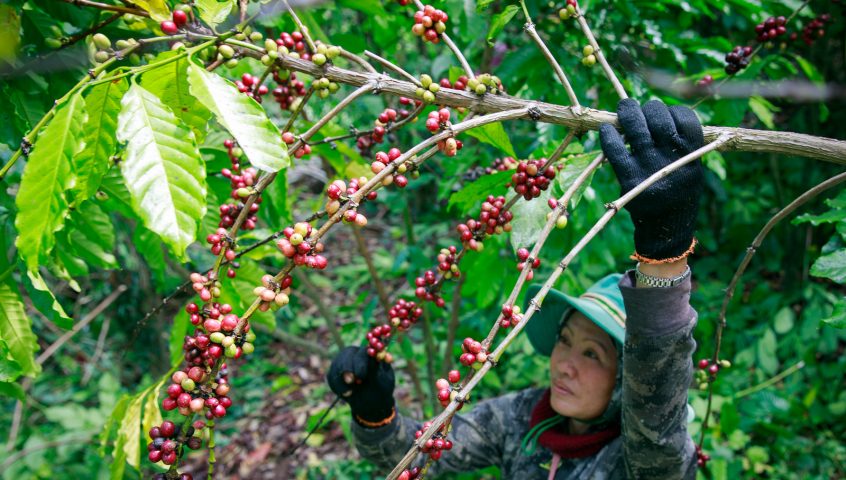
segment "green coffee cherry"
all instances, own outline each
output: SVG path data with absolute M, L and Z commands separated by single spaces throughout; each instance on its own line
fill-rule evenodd
M 109 52 L 103 51 L 97 51 L 94 56 L 94 60 L 98 63 L 103 63 L 109 60 L 110 56 Z
M 256 338 L 256 337 L 255 333 L 251 330 L 247 332 L 244 337 L 247 342 L 254 342 Z
M 327 59 L 325 55 L 320 53 L 315 53 L 317 54 L 312 55 L 312 61 L 315 65 L 320 66 L 324 65 L 327 61 Z
M 594 49 L 591 45 L 587 45 L 583 47 L 583 56 L 587 57 L 588 56 L 593 54 L 594 53 Z
M 226 336 L 226 335 L 221 332 L 214 332 L 209 335 L 210 340 L 214 343 L 222 343 L 222 342 Z
M 109 38 L 105 35 L 101 33 L 96 33 L 92 38 L 93 43 L 98 49 L 102 50 L 106 50 L 111 48 L 111 42 Z
M 220 45 L 218 48 L 218 53 L 225 59 L 230 59 L 234 56 L 235 52 L 233 48 L 231 46 L 227 45 Z
M 420 76 L 420 81 L 424 89 L 428 88 L 430 84 L 432 84 L 433 80 L 432 79 L 429 75 L 425 74 L 424 74 Z
M 252 32 L 249 37 L 252 42 L 258 42 L 262 40 L 264 35 L 260 32 L 255 31 L 257 32 Z
M 253 344 L 251 343 L 245 343 L 241 346 L 243 354 L 250 354 L 254 352 L 255 348 Z
M 196 388 L 196 384 L 193 380 L 189 378 L 185 378 L 181 383 L 181 387 L 186 391 L 188 392 L 192 391 Z

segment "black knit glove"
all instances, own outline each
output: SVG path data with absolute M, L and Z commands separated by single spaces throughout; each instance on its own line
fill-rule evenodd
M 631 146 L 631 153 L 627 150 L 623 139 L 613 126 L 605 124 L 600 127 L 600 138 L 602 149 L 613 167 L 624 195 L 655 172 L 702 146 L 704 142 L 702 126 L 692 110 L 679 106 L 668 107 L 658 100 L 649 101 L 641 108 L 637 101 L 625 98 L 618 105 L 618 119 L 626 138 Z M 637 257 L 641 260 L 664 260 L 678 258 L 687 252 L 692 245 L 704 175 L 699 159 L 675 171 L 648 188 L 624 207 L 630 212 L 635 228 L 635 245 Z
M 349 403 L 353 415 L 358 419 L 368 422 L 379 422 L 391 416 L 394 406 L 393 394 L 395 383 L 394 371 L 390 364 L 383 362 L 378 362 L 373 358 L 367 355 L 365 347 L 345 347 L 332 361 L 327 377 L 327 381 L 333 392 Z M 353 383 L 346 383 L 348 379 Z

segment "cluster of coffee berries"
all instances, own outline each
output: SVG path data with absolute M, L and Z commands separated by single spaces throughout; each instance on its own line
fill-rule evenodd
M 236 271 L 240 264 L 234 260 L 237 256 L 233 249 L 228 248 L 233 242 L 225 228 L 220 227 L 213 233 L 207 235 L 206 242 L 211 245 L 210 250 L 212 254 L 217 255 L 223 252 L 225 257 L 229 262 L 229 267 L 227 271 L 227 276 L 233 279 L 236 275 Z M 227 215 L 232 206 L 228 204 L 222 206 L 226 208 Z
M 576 15 L 577 11 L 577 0 L 567 0 L 565 7 L 561 8 L 558 13 L 561 20 L 566 20 Z
M 464 75 L 460 75 L 454 83 L 450 82 L 448 78 L 443 78 L 439 81 L 439 85 L 444 88 L 450 88 L 458 90 L 465 90 L 469 79 Z
M 481 343 L 467 336 L 462 343 L 462 350 L 463 352 L 459 358 L 459 362 L 463 365 L 467 366 L 471 366 L 474 368 L 480 368 L 483 363 L 488 360 L 488 355 Z
M 700 87 L 706 87 L 710 86 L 713 82 L 713 76 L 709 74 L 704 76 L 701 79 L 696 82 L 696 85 Z
M 414 467 L 410 469 L 403 470 L 397 478 L 399 480 L 414 480 L 418 479 L 422 471 L 420 467 Z M 401 5 L 405 5 L 411 0 L 398 0 Z
M 387 153 L 380 151 L 375 154 L 375 159 L 371 164 L 371 170 L 374 174 L 378 174 L 390 164 L 402 156 L 402 152 L 397 148 L 395 147 L 390 149 Z M 385 176 L 382 182 L 386 187 L 392 183 L 400 188 L 404 188 L 408 183 L 408 179 L 403 175 L 398 173 L 398 174 Z
M 425 41 L 436 43 L 440 42 L 440 34 L 444 33 L 446 29 L 446 24 L 448 17 L 446 13 L 440 10 L 436 9 L 430 5 L 425 5 L 423 9 L 418 11 L 414 14 L 414 19 L 415 23 L 411 30 L 413 34 L 420 37 Z
M 721 368 L 727 368 L 731 366 L 730 361 L 724 359 L 714 363 L 712 363 L 710 359 L 704 358 L 698 362 L 698 370 L 696 371 L 695 378 L 699 385 L 700 390 L 707 390 L 709 382 L 715 378 Z
M 749 65 L 749 58 L 752 52 L 752 47 L 748 46 L 735 46 L 732 51 L 725 55 L 725 60 L 727 64 L 725 67 L 725 72 L 730 75 L 735 74 Z
M 327 77 L 321 77 L 321 78 L 313 80 L 311 85 L 314 90 L 316 95 L 320 98 L 323 99 L 327 98 L 330 94 L 337 92 L 340 86 L 335 82 L 330 81 Z
M 529 250 L 525 248 L 519 248 L 516 253 L 518 259 L 517 268 L 518 271 L 522 271 L 525 267 L 526 263 L 530 256 Z M 527 280 L 532 280 L 534 275 L 534 270 L 540 267 L 541 263 L 540 258 L 533 258 L 532 261 L 532 269 L 527 275 Z
M 167 35 L 174 35 L 188 23 L 188 14 L 190 11 L 190 7 L 186 5 L 181 5 L 181 6 L 173 10 L 171 20 L 165 20 L 160 23 L 160 27 L 163 33 Z
M 308 240 L 314 228 L 307 222 L 298 222 L 294 226 L 283 229 L 284 238 L 279 239 L 276 245 L 286 258 L 292 259 L 295 265 L 322 270 L 326 268 L 328 261 L 321 253 L 325 250 L 322 241 L 313 243 Z M 277 289 L 272 276 L 262 277 L 265 291 L 261 296 L 263 302 L 274 303 L 280 306 L 287 304 L 287 296 L 280 298 L 274 293 L 275 298 L 271 298 L 267 290 L 271 290 L 271 294 Z M 284 290 L 291 285 L 277 285 Z
M 445 279 L 458 278 L 461 274 L 458 264 L 458 259 L 456 254 L 457 250 L 455 246 L 449 246 L 451 247 L 441 249 L 437 257 L 438 265 L 438 270 L 443 274 Z
M 421 276 L 415 278 L 415 294 L 420 300 L 433 302 L 440 308 L 444 308 L 445 304 L 445 300 L 440 296 L 438 292 L 431 288 L 437 283 L 437 278 L 435 272 L 432 270 L 428 270 Z
M 148 445 L 148 457 L 150 461 L 156 463 L 160 461 L 167 465 L 171 465 L 175 463 L 178 458 L 180 450 L 183 445 L 179 439 L 181 432 L 181 426 L 176 425 L 170 421 L 163 421 L 161 425 L 152 427 L 148 433 L 152 441 Z M 201 437 L 193 436 L 196 430 L 193 426 L 189 426 L 186 431 L 184 445 L 193 450 L 200 448 L 202 445 Z M 190 474 L 183 474 L 180 480 L 186 475 L 189 480 L 191 478 Z
M 107 36 L 101 33 L 97 33 L 92 36 L 92 42 L 97 50 L 94 55 L 94 60 L 98 63 L 106 62 L 111 56 L 111 41 Z
M 462 243 L 468 248 L 475 251 L 482 251 L 484 246 L 481 240 L 484 233 L 489 235 L 512 231 L 510 222 L 514 215 L 510 211 L 504 210 L 505 200 L 504 196 L 495 197 L 490 194 L 482 205 L 480 214 L 478 220 L 474 219 L 470 219 L 466 222 L 458 225 L 456 228 L 460 236 Z
M 357 146 L 360 152 L 364 154 L 375 144 L 382 143 L 390 125 L 398 119 L 404 119 L 408 117 L 410 113 L 405 109 L 398 110 L 391 108 L 387 108 L 380 113 L 374 123 L 374 127 L 372 131 L 357 138 Z M 408 98 L 401 97 L 400 102 L 404 104 L 410 104 L 411 102 Z
M 264 85 L 258 85 L 259 78 L 248 73 L 243 73 L 241 79 L 235 81 L 235 84 L 239 92 L 243 93 L 261 103 L 261 97 L 268 93 L 268 87 Z
M 221 285 L 214 274 L 214 272 L 204 275 L 195 272 L 190 274 L 189 278 L 192 284 L 192 288 L 200 297 L 204 302 L 208 302 L 214 297 L 218 297 L 220 294 L 220 289 Z
M 467 89 L 472 92 L 478 95 L 483 95 L 486 93 L 491 93 L 498 94 L 506 91 L 500 79 L 496 76 L 486 73 L 479 75 L 474 78 L 467 81 Z
M 556 174 L 555 168 L 551 165 L 544 167 L 547 162 L 546 158 L 532 160 L 520 161 L 516 168 L 516 172 L 512 175 L 511 180 L 506 186 L 511 186 L 517 194 L 528 200 L 538 197 L 544 191 L 548 189 Z
M 243 154 L 242 149 L 236 145 L 233 140 L 228 139 L 223 142 L 231 162 L 231 169 L 225 168 L 221 170 L 221 175 L 230 180 L 231 196 L 237 202 L 233 204 L 228 203 L 220 205 L 220 218 L 219 227 L 228 228 L 234 224 L 244 206 L 245 199 L 250 196 L 253 192 L 251 187 L 255 184 L 258 176 L 257 170 L 252 167 L 248 167 L 242 170 L 240 166 L 240 158 Z M 250 206 L 248 215 L 240 227 L 241 230 L 254 230 L 257 222 L 257 214 L 262 196 L 258 196 Z
M 516 168 L 519 162 L 515 159 L 511 157 L 505 157 L 503 158 L 496 158 L 490 166 L 485 168 L 484 170 L 486 174 L 492 174 L 498 171 L 503 171 Z
M 292 56 L 308 60 L 312 59 L 311 54 L 306 49 L 307 47 L 301 32 L 297 31 L 289 33 L 284 31 L 279 34 L 279 38 L 276 42 L 278 46 L 284 46 L 289 51 Z
M 391 325 L 401 331 L 405 331 L 415 324 L 423 313 L 423 309 L 417 305 L 417 303 L 413 301 L 407 301 L 403 299 L 399 299 L 391 308 L 388 312 L 388 315 L 390 319 Z
M 333 45 L 328 45 L 321 43 L 317 43 L 316 48 L 316 52 L 311 56 L 311 60 L 315 65 L 320 66 L 324 65 L 328 61 L 333 60 L 341 54 L 341 48 Z
M 382 325 L 378 325 L 373 328 L 365 335 L 368 342 L 368 346 L 366 350 L 367 354 L 379 361 L 383 361 L 390 364 L 393 360 L 393 357 L 389 352 L 385 351 L 388 339 L 392 336 L 392 327 L 388 324 L 384 324 Z
M 273 307 L 274 308 L 283 307 L 289 303 L 290 286 L 291 280 L 286 281 L 287 287 L 284 289 L 281 288 L 281 283 L 277 283 L 272 275 L 263 275 L 261 281 L 263 285 L 255 287 L 253 293 L 261 300 L 258 309 L 261 311 L 266 311 Z M 287 246 L 296 250 L 296 248 L 290 246 L 289 242 Z M 279 242 L 288 241 L 284 239 Z M 285 276 L 286 279 L 291 276 Z
M 556 219 L 556 228 L 562 229 L 567 226 L 568 222 L 569 213 L 565 209 Z M 558 200 L 554 198 L 550 198 L 548 201 L 548 206 L 553 211 L 547 212 L 546 220 L 549 221 L 551 216 L 555 214 L 555 210 L 558 208 L 559 204 Z
M 300 158 L 311 153 L 312 149 L 310 145 L 305 143 L 294 151 L 295 158 Z M 287 145 L 291 145 L 296 142 L 296 138 L 293 133 L 289 132 L 284 132 L 281 137 L 283 141 Z
M 433 103 L 435 100 L 435 95 L 440 89 L 439 83 L 433 81 L 433 79 L 427 73 L 420 76 L 420 82 L 421 86 L 416 89 L 415 95 L 425 103 Z
M 707 466 L 707 462 L 712 458 L 707 454 L 704 453 L 700 445 L 698 443 L 695 448 L 697 457 L 697 468 L 704 468 Z
M 593 46 L 589 45 L 584 45 L 582 52 L 583 56 L 581 60 L 581 63 L 586 66 L 591 67 L 596 64 L 597 59 L 595 54 L 595 50 Z
M 783 15 L 776 17 L 769 17 L 763 22 L 755 26 L 756 37 L 759 42 L 765 42 L 769 40 L 773 40 L 778 37 L 786 34 L 786 19 Z
M 457 384 L 461 378 L 460 372 L 457 370 L 451 370 L 448 374 L 447 378 L 440 378 L 436 381 L 437 397 L 442 406 L 446 407 L 449 403 L 455 397 L 456 393 L 452 388 L 452 384 Z
M 362 176 L 357 179 L 354 178 L 349 181 L 349 185 L 342 180 L 335 180 L 327 188 L 327 194 L 328 200 L 326 204 L 326 210 L 329 215 L 334 215 L 348 199 L 348 197 L 354 195 L 367 182 L 367 178 Z M 353 223 L 358 226 L 362 227 L 367 224 L 367 219 L 363 214 L 357 213 L 356 208 L 351 208 L 343 213 L 343 220 L 347 223 Z M 375 200 L 378 192 L 374 190 L 368 193 L 365 198 L 369 200 Z M 393 181 L 392 175 L 383 180 L 383 184 L 388 185 Z M 391 180 L 386 183 L 384 182 L 389 178 Z
M 297 79 L 296 74 L 284 69 L 273 72 L 273 80 L 277 83 L 277 87 L 272 90 L 272 94 L 282 110 L 295 110 L 300 101 L 298 97 L 304 97 L 307 91 L 303 82 Z
M 227 408 L 231 407 L 232 401 L 227 395 L 230 390 L 225 363 L 223 363 L 214 382 L 204 384 L 208 378 L 209 372 L 202 366 L 190 366 L 185 369 L 174 372 L 171 378 L 172 382 L 166 390 L 167 395 L 162 401 L 162 408 L 166 411 L 178 409 L 179 413 L 186 416 L 201 412 L 206 409 L 205 417 L 209 419 L 218 418 L 225 416 Z
M 422 452 L 429 455 L 432 460 L 439 460 L 444 450 L 451 450 L 453 446 L 452 442 L 445 438 L 445 434 L 443 432 L 443 425 L 432 437 L 425 442 L 421 449 Z M 427 429 L 431 427 L 432 422 L 423 422 L 422 428 L 415 433 L 415 438 L 419 439 Z
M 523 318 L 520 307 L 516 305 L 503 305 L 501 312 L 502 314 L 502 318 L 500 321 L 500 326 L 503 328 L 508 328 L 512 326 L 516 326 Z
M 811 46 L 817 38 L 822 38 L 825 34 L 825 25 L 831 21 L 831 15 L 827 13 L 820 15 L 803 27 L 801 35 L 803 41 L 807 46 Z M 791 40 L 795 40 L 797 37 L 796 33 L 791 34 Z

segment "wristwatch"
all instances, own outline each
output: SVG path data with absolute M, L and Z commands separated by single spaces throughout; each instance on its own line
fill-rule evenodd
M 691 275 L 691 269 L 688 265 L 683 273 L 677 276 L 668 278 L 664 277 L 658 277 L 645 274 L 639 270 L 640 263 L 638 263 L 635 269 L 635 273 L 636 279 L 639 283 L 649 287 L 667 288 L 679 285 Z

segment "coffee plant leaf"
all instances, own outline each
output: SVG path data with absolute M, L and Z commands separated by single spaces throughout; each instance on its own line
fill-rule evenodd
M 116 480 L 122 480 L 126 462 L 137 470 L 140 468 L 140 455 L 141 417 L 143 402 L 149 390 L 145 390 L 131 398 L 120 421 L 113 454 L 114 458 L 111 471 L 111 479 Z
M 493 122 L 467 131 L 466 134 L 483 142 L 493 146 L 509 156 L 515 158 L 517 157 L 510 140 L 501 122 Z
M 70 245 L 76 256 L 83 260 L 88 264 L 105 268 L 117 268 L 118 264 L 113 253 L 115 242 L 114 228 L 108 215 L 96 202 L 88 201 L 81 205 L 71 213 L 68 223 L 67 234 Z
M 7 397 L 14 398 L 20 401 L 25 401 L 25 394 L 23 389 L 20 384 L 0 381 L 0 397 Z
M 95 194 L 103 177 L 111 165 L 111 156 L 116 152 L 116 137 L 117 117 L 120 110 L 120 102 L 128 87 L 124 79 L 95 86 L 84 98 L 87 117 L 83 130 L 85 147 L 73 159 L 73 168 L 76 179 L 72 192 L 74 204 L 79 204 Z
M 514 214 L 514 218 L 511 223 L 512 227 L 510 238 L 512 248 L 516 253 L 516 250 L 522 247 L 529 248 L 534 244 L 547 221 L 546 217 L 547 213 L 551 211 L 548 206 L 548 201 L 551 196 L 551 191 L 548 189 L 541 192 L 540 196 L 530 201 L 519 201 L 515 203 L 511 210 Z
M 148 393 L 145 399 L 143 407 L 143 414 L 141 426 L 141 433 L 145 440 L 148 438 L 147 434 L 153 426 L 161 425 L 163 419 L 160 408 L 159 397 L 159 393 L 166 382 L 168 382 L 174 370 L 170 370 L 167 374 L 162 377 L 159 381 L 148 389 Z
M 18 211 L 15 223 L 19 235 L 16 241 L 20 254 L 29 270 L 37 270 L 40 265 L 49 264 L 49 255 L 55 244 L 55 233 L 63 228 L 69 206 L 66 193 L 72 182 L 71 166 L 72 159 L 82 146 L 82 128 L 85 118 L 82 98 L 78 95 L 73 95 L 65 102 L 58 106 L 54 117 L 37 139 L 25 168 L 16 200 Z
M 16 363 L 20 366 L 22 374 L 33 377 L 41 372 L 41 367 L 35 360 L 35 352 L 39 349 L 36 337 L 32 331 L 31 320 L 27 317 L 24 305 L 18 292 L 17 285 L 8 278 L 0 284 L 0 340 L 4 341 L 8 348 L 9 354 Z
M 843 297 L 834 304 L 834 308 L 831 316 L 822 320 L 824 324 L 837 329 L 846 329 L 846 297 Z
M 22 371 L 20 364 L 13 358 L 7 344 L 4 340 L 0 339 L 0 382 L 13 382 L 21 375 Z
M 578 177 L 596 156 L 594 152 L 570 156 L 564 163 L 564 168 L 557 172 L 555 180 L 553 184 L 552 193 L 554 197 L 559 198 L 572 186 Z M 568 208 L 575 209 L 587 189 L 591 184 L 594 175 L 592 172 L 583 184 L 577 190 L 571 199 Z
M 186 259 L 185 251 L 188 245 L 194 241 L 200 220 L 205 212 L 205 169 L 192 131 L 178 120 L 169 108 L 154 95 L 136 84 L 132 86 L 122 100 L 122 109 L 118 119 L 118 140 L 127 143 L 126 157 L 119 165 L 132 199 L 132 206 L 147 228 L 157 233 L 180 259 Z
M 481 204 L 480 200 L 489 195 L 499 196 L 505 193 L 507 189 L 504 185 L 509 182 L 513 172 L 509 170 L 507 171 L 498 172 L 488 175 L 484 175 L 450 196 L 448 204 L 448 209 L 452 210 L 454 206 L 460 212 L 464 214 L 475 213 L 475 209 L 479 209 Z
M 184 358 L 184 352 L 183 348 L 185 336 L 191 333 L 192 328 L 189 315 L 184 308 L 179 310 L 174 317 L 172 326 L 170 330 L 169 351 L 170 351 L 171 365 L 179 364 Z
M 821 256 L 815 261 L 810 270 L 810 274 L 817 277 L 826 278 L 830 279 L 839 284 L 846 284 L 846 248 L 841 248 L 833 252 Z
M 486 36 L 487 45 L 493 45 L 493 40 L 505 27 L 513 18 L 517 13 L 519 11 L 520 7 L 516 5 L 507 5 L 503 11 L 498 14 L 492 19 L 490 28 Z
M 196 5 L 199 11 L 199 15 L 202 20 L 213 29 L 225 21 L 232 11 L 232 10 L 236 3 L 232 0 L 197 0 Z
M 124 416 L 128 405 L 132 397 L 129 395 L 123 395 L 113 408 L 100 433 L 99 438 L 99 446 L 98 451 L 101 456 L 105 456 L 107 446 L 111 443 L 112 439 L 115 435 L 115 429 L 118 427 L 120 419 Z M 114 452 L 116 457 L 117 452 Z
M 198 144 L 202 144 L 208 130 L 207 125 L 212 115 L 210 111 L 201 104 L 196 101 L 190 91 L 188 79 L 188 67 L 190 63 L 184 56 L 180 58 L 155 69 L 141 77 L 141 86 L 158 97 L 164 104 L 168 106 L 179 119 L 193 131 Z M 180 54 L 176 51 L 167 51 L 157 55 L 155 61 L 162 61 Z
M 771 375 L 776 373 L 779 363 L 776 355 L 777 343 L 777 339 L 775 334 L 772 329 L 767 328 L 757 344 L 757 357 L 759 366 L 766 374 Z
M 152 18 L 158 22 L 169 20 L 171 20 L 171 13 L 165 0 L 133 0 L 133 3 L 140 8 L 148 12 Z
M 263 171 L 275 172 L 291 164 L 287 149 L 283 143 L 277 127 L 270 121 L 262 107 L 254 100 L 239 92 L 231 82 L 194 64 L 190 64 L 187 68 L 191 94 L 215 115 L 219 123 L 231 133 L 253 166 Z
M 27 271 L 27 275 L 23 280 L 23 284 L 32 301 L 34 307 L 49 320 L 58 326 L 65 329 L 70 329 L 73 324 L 73 320 L 66 312 L 61 304 L 52 292 L 40 273 L 41 272 L 37 271 Z

